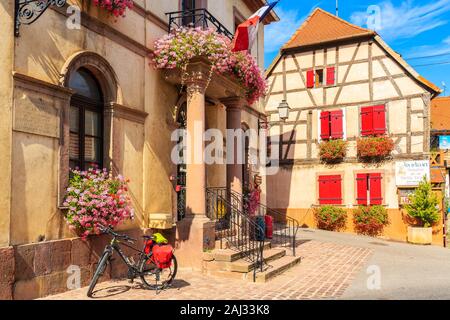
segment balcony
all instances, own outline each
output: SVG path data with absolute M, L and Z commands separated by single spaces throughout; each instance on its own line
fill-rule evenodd
M 174 28 L 185 27 L 201 27 L 205 29 L 208 28 L 215 28 L 217 33 L 221 34 L 227 37 L 232 41 L 233 34 L 222 24 L 206 9 L 195 9 L 191 10 L 187 10 L 166 13 L 169 17 L 169 34 Z

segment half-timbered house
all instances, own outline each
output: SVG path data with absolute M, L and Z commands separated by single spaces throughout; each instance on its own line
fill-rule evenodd
M 341 206 L 348 210 L 347 231 L 353 232 L 351 210 L 359 205 L 375 204 L 384 205 L 388 210 L 390 224 L 384 229 L 384 237 L 406 241 L 407 227 L 405 214 L 401 209 L 395 175 L 395 162 L 400 161 L 429 159 L 430 138 L 430 100 L 440 93 L 440 89 L 422 77 L 404 61 L 400 55 L 388 46 L 376 32 L 353 25 L 321 9 L 316 9 L 306 20 L 283 47 L 267 71 L 269 90 L 265 108 L 270 120 L 270 136 L 279 136 L 281 143 L 272 145 L 272 156 L 279 151 L 281 170 L 267 179 L 267 201 L 269 206 L 284 211 L 305 225 L 314 226 L 314 207 L 329 204 Z M 357 139 L 367 136 L 387 136 L 393 140 L 394 148 L 388 158 L 381 161 L 363 161 L 357 152 Z M 320 142 L 343 138 L 347 143 L 347 153 L 340 163 L 324 163 L 319 156 Z M 287 119 L 280 119 L 278 107 L 284 99 L 291 108 Z M 442 245 L 442 233 L 438 226 L 434 233 L 434 242 Z

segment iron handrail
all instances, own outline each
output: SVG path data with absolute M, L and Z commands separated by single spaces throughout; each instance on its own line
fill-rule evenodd
M 258 234 L 264 235 L 264 229 L 260 226 L 241 210 L 241 200 L 219 188 L 207 188 L 206 192 L 207 206 L 207 216 L 212 220 L 216 221 L 216 226 L 215 230 L 220 239 L 221 245 L 223 244 L 223 239 L 226 239 L 229 244 L 241 253 L 241 258 L 250 262 L 253 264 L 253 281 L 256 281 L 256 273 L 258 269 L 262 272 L 264 268 L 263 249 L 264 251 L 264 240 L 258 241 Z
M 169 12 L 165 14 L 169 17 L 169 34 L 174 27 L 180 28 L 184 26 L 191 27 L 201 27 L 205 29 L 210 27 L 210 24 L 216 28 L 216 32 L 223 35 L 227 37 L 231 40 L 233 38 L 233 34 L 217 19 L 206 9 L 202 8 L 203 9 L 195 9 L 179 11 Z
M 268 207 L 266 205 L 259 203 L 257 211 L 258 209 L 257 215 L 263 216 L 268 215 L 273 217 L 274 221 L 274 225 L 276 230 L 273 234 L 275 244 L 280 245 L 286 245 L 292 248 L 292 252 L 293 256 L 296 256 L 296 238 L 300 225 L 297 220 Z M 213 189 L 230 198 L 237 202 L 239 201 L 241 211 L 245 212 L 246 203 L 248 202 L 248 198 L 237 192 L 228 189 L 224 187 L 215 187 L 208 189 Z

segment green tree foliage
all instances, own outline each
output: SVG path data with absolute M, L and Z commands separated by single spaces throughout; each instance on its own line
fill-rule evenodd
M 415 191 L 410 197 L 410 204 L 406 205 L 405 208 L 408 214 L 419 222 L 421 227 L 429 227 L 439 220 L 440 215 L 439 213 L 438 200 L 436 195 L 432 191 L 431 184 L 424 178 Z

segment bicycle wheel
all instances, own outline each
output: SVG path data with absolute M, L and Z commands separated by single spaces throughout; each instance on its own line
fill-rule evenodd
M 109 251 L 105 251 L 99 261 L 97 268 L 91 281 L 88 289 L 87 296 L 92 298 L 92 294 L 100 276 L 102 275 L 106 268 L 108 260 L 110 256 L 110 252 Z
M 177 261 L 175 255 L 173 255 L 171 260 L 171 264 L 169 268 L 159 269 L 149 258 L 142 260 L 141 264 L 139 268 L 140 277 L 142 281 L 144 286 L 148 289 L 155 290 L 161 290 L 165 288 L 172 283 L 176 275 L 177 271 Z

